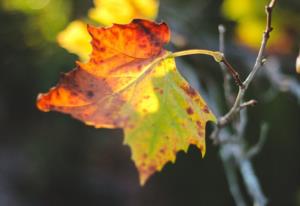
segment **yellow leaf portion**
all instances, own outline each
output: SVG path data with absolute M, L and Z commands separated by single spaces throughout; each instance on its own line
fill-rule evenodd
M 296 60 L 296 72 L 300 74 L 300 51 L 299 54 Z
M 201 151 L 203 157 L 205 153 L 205 126 L 207 121 L 216 121 L 215 117 L 208 108 L 205 102 L 201 97 L 181 76 L 176 68 L 174 58 L 168 58 L 163 60 L 152 68 L 150 72 L 144 77 L 142 81 L 138 81 L 124 93 L 128 92 L 133 95 L 130 99 L 129 103 L 131 108 L 141 108 L 142 113 L 138 112 L 138 114 L 133 116 L 128 113 L 128 106 L 121 110 L 121 116 L 127 116 L 131 117 L 124 129 L 125 137 L 125 143 L 130 146 L 132 153 L 132 158 L 139 172 L 141 185 L 143 185 L 150 176 L 157 171 L 160 171 L 167 162 L 175 162 L 177 152 L 182 150 L 186 152 L 190 145 L 196 145 Z M 153 101 L 153 99 L 158 100 L 158 106 L 156 112 L 149 111 L 147 106 L 143 105 L 143 101 Z M 147 89 L 147 85 L 154 89 L 153 96 L 143 92 Z M 156 75 L 163 73 L 165 75 Z
M 121 24 L 129 23 L 132 19 L 136 18 L 151 19 L 155 19 L 157 15 L 158 9 L 158 0 L 94 0 L 95 8 L 90 9 L 88 16 L 92 19 L 98 22 L 103 25 L 111 25 L 114 23 L 123 23 Z
M 245 0 L 241 1 L 233 0 L 224 0 L 222 7 L 222 11 L 225 17 L 229 19 L 237 22 L 235 30 L 237 40 L 243 44 L 249 47 L 254 49 L 258 49 L 260 45 L 262 37 L 262 33 L 264 32 L 266 21 L 266 17 L 264 9 L 267 2 L 265 1 L 261 1 Z M 282 33 L 277 30 L 272 33 L 272 37 L 269 43 L 272 45 L 276 45 L 280 40 Z M 275 15 L 272 22 L 274 27 L 278 28 L 278 22 Z

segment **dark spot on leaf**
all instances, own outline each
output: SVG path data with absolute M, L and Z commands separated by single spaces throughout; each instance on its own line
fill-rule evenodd
M 147 47 L 147 45 L 143 44 L 139 44 L 139 47 L 143 49 Z
M 155 171 L 156 169 L 157 168 L 153 165 L 150 165 L 148 169 L 149 169 L 149 173 L 151 173 Z
M 146 159 L 148 156 L 145 152 L 142 156 L 143 159 Z
M 193 89 L 190 85 L 184 84 L 180 86 L 188 96 L 193 97 L 195 97 L 197 94 L 198 93 L 194 90 L 196 89 Z
M 194 112 L 192 108 L 190 107 L 189 106 L 186 110 L 189 115 L 192 115 Z
M 199 130 L 198 129 L 198 134 L 201 138 L 203 136 L 203 132 Z
M 166 150 L 165 148 L 161 148 L 159 152 L 163 154 L 167 151 Z
M 208 113 L 210 112 L 208 106 L 206 105 L 204 105 L 203 110 L 202 108 L 203 112 Z
M 202 125 L 200 121 L 196 121 L 196 123 L 198 127 L 198 128 L 202 128 Z
M 73 91 L 70 91 L 71 96 L 77 96 L 78 94 L 78 93 L 72 90 Z
M 154 45 L 157 47 L 161 46 L 160 45 L 160 42 L 156 41 L 155 43 L 154 41 Z
M 94 96 L 94 93 L 91 91 L 87 91 L 87 95 L 90 99 L 91 98 Z
M 163 89 L 156 87 L 153 89 L 161 95 L 164 93 Z

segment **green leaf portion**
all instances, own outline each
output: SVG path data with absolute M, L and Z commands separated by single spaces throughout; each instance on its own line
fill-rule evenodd
M 176 69 L 174 58 L 167 58 L 152 68 L 150 73 L 146 75 L 143 79 L 135 84 L 130 88 L 132 96 L 129 103 L 133 108 L 142 107 L 139 109 L 145 113 L 136 114 L 124 128 L 125 136 L 125 143 L 130 146 L 132 153 L 132 158 L 140 174 L 140 181 L 143 185 L 148 178 L 156 171 L 160 171 L 165 164 L 169 161 L 175 162 L 177 152 L 181 150 L 187 151 L 190 144 L 196 145 L 201 151 L 203 156 L 205 153 L 205 126 L 207 121 L 216 121 L 215 116 L 211 113 L 206 104 L 199 94 L 186 82 Z M 154 102 L 157 106 L 156 110 L 149 112 L 147 107 L 143 107 L 143 99 Z M 125 107 L 121 113 L 128 113 L 129 109 Z M 153 94 L 145 89 L 151 87 Z

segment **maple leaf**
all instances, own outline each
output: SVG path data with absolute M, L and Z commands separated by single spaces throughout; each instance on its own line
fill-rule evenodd
M 164 23 L 157 24 L 147 20 L 137 19 L 126 25 L 115 24 L 108 28 L 99 28 L 88 26 L 88 30 L 92 37 L 92 44 L 93 50 L 89 62 L 85 63 L 77 62 L 77 68 L 63 75 L 57 85 L 47 93 L 38 95 L 37 106 L 41 111 L 57 111 L 69 114 L 73 117 L 97 128 L 123 128 L 125 136 L 124 143 L 130 146 L 132 153 L 132 158 L 140 174 L 140 181 L 142 185 L 156 171 L 160 171 L 168 161 L 174 162 L 178 151 L 182 150 L 186 151 L 191 144 L 196 145 L 204 156 L 205 150 L 205 127 L 207 120 L 216 121 L 215 117 L 199 94 L 183 79 L 176 68 L 175 61 L 170 52 L 162 48 L 170 40 L 170 32 L 168 26 Z

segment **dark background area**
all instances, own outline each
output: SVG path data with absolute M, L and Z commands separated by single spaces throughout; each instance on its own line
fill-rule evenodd
M 38 111 L 35 105 L 37 94 L 46 91 L 57 82 L 60 73 L 73 68 L 76 57 L 60 47 L 55 41 L 56 34 L 65 28 L 71 20 L 84 17 L 88 9 L 93 5 L 92 1 L 76 0 L 52 0 L 53 10 L 37 10 L 7 9 L 0 4 L 0 143 L 0 206 L 75 206 L 79 205 L 118 206 L 148 206 L 203 205 L 208 206 L 234 205 L 233 200 L 229 192 L 221 161 L 218 155 L 218 148 L 207 138 L 207 152 L 205 158 L 201 159 L 200 151 L 192 146 L 187 153 L 178 152 L 176 164 L 168 163 L 161 172 L 154 174 L 143 188 L 139 186 L 137 170 L 131 160 L 129 147 L 123 145 L 122 130 L 95 129 L 65 115 L 53 112 L 45 113 Z M 259 104 L 248 110 L 249 122 L 247 126 L 247 139 L 250 145 L 256 143 L 261 123 L 266 120 L 270 127 L 266 143 L 262 151 L 254 160 L 254 166 L 270 205 L 300 205 L 300 113 L 299 100 L 292 93 L 279 91 L 262 75 L 258 75 L 251 87 L 247 96 L 258 100 Z M 244 78 L 255 59 L 256 50 L 236 42 L 234 31 L 237 23 L 224 17 L 221 11 L 222 1 L 196 0 L 161 0 L 158 20 L 165 20 L 174 32 L 181 34 L 189 41 L 185 48 L 195 48 L 218 49 L 218 24 L 222 23 L 227 27 L 226 48 L 228 58 Z M 222 74 L 217 64 L 207 57 L 193 56 L 178 59 L 182 72 L 198 78 L 190 80 L 192 84 L 203 83 L 204 90 L 210 90 L 206 80 L 213 80 L 218 98 L 217 104 L 222 106 Z M 278 60 L 284 73 L 290 75 L 299 80 L 299 76 L 295 72 L 295 62 L 299 47 L 299 25 L 283 25 L 274 29 L 280 31 L 285 29 L 291 32 L 290 41 L 294 42 L 285 54 L 270 50 L 269 55 Z M 274 12 L 286 15 L 280 17 L 282 21 L 289 21 L 289 15 L 299 17 L 300 6 L 298 0 L 280 1 Z M 265 98 L 271 89 L 272 98 Z M 181 49 L 174 46 L 168 46 L 173 50 Z M 208 135 L 212 126 L 208 126 Z M 184 66 L 190 69 L 186 72 Z M 227 111 L 222 107 L 222 112 Z

